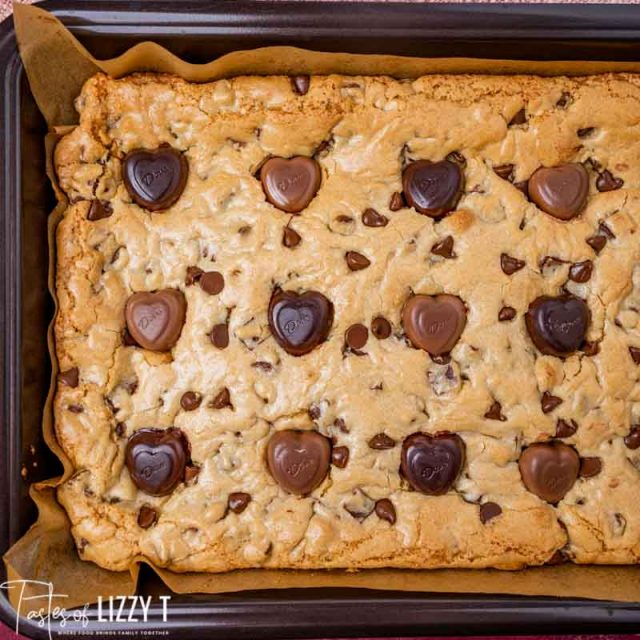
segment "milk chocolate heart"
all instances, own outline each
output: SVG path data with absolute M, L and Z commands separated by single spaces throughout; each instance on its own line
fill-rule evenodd
M 173 491 L 178 484 L 184 480 L 185 468 L 189 461 L 190 453 L 189 443 L 185 436 L 179 429 L 171 428 L 166 430 L 150 428 L 136 430 L 130 437 L 125 448 L 125 463 L 132 479 L 137 488 L 150 495 L 159 496 L 167 495 Z
M 525 321 L 528 332 L 534 344 L 543 354 L 561 357 L 565 357 L 578 350 L 584 342 L 590 319 L 590 311 L 585 301 L 569 294 L 565 294 L 557 297 L 543 296 L 537 298 L 530 305 L 525 317 Z
M 301 156 L 297 156 L 290 159 L 275 157 L 271 158 L 265 162 L 260 171 L 260 177 L 265 195 L 268 201 L 280 210 L 291 213 L 298 213 L 307 207 L 316 194 L 321 184 L 321 170 L 319 165 L 314 159 Z
M 413 346 L 424 350 L 433 355 L 442 355 L 450 352 L 459 340 L 466 324 L 466 308 L 461 299 L 456 296 L 448 294 L 441 294 L 436 296 L 420 295 L 415 295 L 406 302 L 402 311 L 402 321 L 404 329 Z
M 580 467 L 580 460 L 576 451 L 571 447 L 559 442 L 550 442 L 548 443 L 535 443 L 526 448 L 521 455 L 518 463 L 523 483 L 528 490 L 549 503 L 558 503 L 572 487 L 577 479 Z
M 278 289 L 273 294 L 270 301 L 268 313 L 268 318 L 270 329 L 276 341 L 288 353 L 295 356 L 301 356 L 310 352 L 327 338 L 333 322 L 333 305 L 323 294 L 313 291 L 309 291 L 302 294 Z
M 401 473 L 411 485 L 416 490 L 429 495 L 441 495 L 447 492 L 455 483 L 464 464 L 465 458 L 465 448 L 464 441 L 456 434 L 444 432 L 433 435 L 418 432 L 407 437 L 403 442 L 401 454 Z
M 140 206 L 151 211 L 157 211 L 167 209 L 177 202 L 186 185 L 188 174 L 188 163 L 183 154 L 168 145 L 163 145 L 154 150 L 137 149 L 127 153 L 123 161 L 123 178 L 125 187 L 133 200 Z
M 463 172 L 459 164 L 448 160 L 433 162 L 426 160 L 421 160 L 412 163 L 405 168 L 402 179 L 404 195 L 409 205 L 415 208 L 418 212 L 434 218 L 438 218 L 455 209 L 464 188 L 464 177 Z
M 173 289 L 166 289 L 155 292 L 141 292 L 131 295 L 127 301 L 125 308 L 125 314 L 127 329 L 137 344 L 152 351 L 169 351 L 176 343 L 181 333 L 185 321 L 186 309 L 186 300 L 181 291 Z
M 276 432 L 270 439 L 267 446 L 267 462 L 270 473 L 281 487 L 287 492 L 299 495 L 307 495 L 320 485 L 328 473 L 331 454 L 331 446 L 329 440 L 315 431 L 303 431 L 288 430 Z
M 572 219 L 580 213 L 586 205 L 589 187 L 589 179 L 587 171 L 582 164 L 572 163 L 550 168 L 541 167 L 533 173 L 528 182 L 528 192 L 531 199 L 538 207 L 555 218 L 565 221 Z

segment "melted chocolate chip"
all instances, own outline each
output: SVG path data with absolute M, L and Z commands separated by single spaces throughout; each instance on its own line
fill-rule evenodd
M 567 438 L 573 436 L 576 432 L 578 428 L 577 423 L 571 419 L 568 421 L 562 418 L 557 420 L 556 427 L 556 434 L 555 434 L 557 438 Z
M 395 447 L 396 441 L 385 433 L 379 433 L 374 436 L 368 441 L 368 445 L 371 449 L 378 450 L 385 450 L 390 449 Z
M 321 184 L 321 170 L 319 165 L 314 159 L 301 156 L 297 156 L 290 159 L 275 157 L 268 159 L 262 166 L 260 170 L 260 177 L 265 195 L 268 201 L 277 208 L 288 213 L 298 213 L 305 209 L 315 196 Z
M 332 304 L 321 292 L 309 291 L 302 294 L 278 289 L 273 294 L 269 303 L 268 318 L 270 329 L 277 343 L 288 353 L 295 356 L 301 356 L 307 354 L 327 339 L 332 326 L 334 313 Z
M 219 392 L 216 395 L 210 403 L 210 407 L 216 409 L 233 408 L 231 401 L 229 389 L 225 387 Z
M 180 404 L 183 410 L 188 411 L 192 411 L 197 409 L 200 405 L 202 401 L 201 395 L 192 391 L 187 391 L 181 396 Z
M 508 124 L 508 126 L 520 125 L 527 122 L 527 118 L 525 109 L 521 108 L 511 119 Z
M 183 154 L 167 145 L 164 145 L 154 150 L 135 150 L 127 153 L 123 161 L 122 171 L 124 184 L 131 198 L 141 207 L 154 212 L 167 209 L 176 203 L 183 192 L 187 182 L 189 169 L 187 161 Z
M 453 251 L 454 241 L 453 236 L 448 236 L 443 239 L 435 243 L 431 248 L 431 253 L 438 255 L 446 259 L 451 259 L 456 257 Z
M 640 448 L 640 426 L 632 426 L 630 431 L 628 435 L 624 439 L 625 446 L 629 449 L 634 450 Z
M 378 316 L 372 320 L 371 327 L 371 332 L 378 340 L 382 340 L 387 338 L 391 335 L 392 331 L 391 325 L 387 319 L 381 316 Z
M 577 216 L 585 207 L 587 200 L 589 185 L 589 180 L 587 172 L 583 165 L 576 163 L 572 163 L 550 168 L 542 167 L 536 170 L 529 180 L 528 188 L 529 196 L 538 207 L 550 215 L 560 220 L 567 221 Z
M 204 292 L 210 295 L 218 295 L 224 289 L 225 283 L 224 277 L 220 272 L 214 271 L 210 271 L 202 274 L 199 280 L 199 285 Z
M 620 189 L 624 185 L 624 181 L 620 178 L 616 177 L 608 170 L 605 170 L 599 174 L 595 182 L 596 188 L 599 192 L 607 192 Z
M 541 401 L 541 408 L 543 413 L 547 414 L 551 412 L 560 405 L 563 401 L 562 399 L 549 393 L 550 392 L 545 391 L 542 396 Z
M 562 93 L 560 97 L 556 103 L 556 106 L 560 108 L 564 108 L 570 104 L 572 100 L 571 94 L 567 92 L 562 92 Z
M 236 514 L 242 513 L 247 507 L 251 501 L 251 495 L 247 493 L 243 492 L 234 492 L 228 495 L 228 501 L 227 505 L 229 510 Z
M 494 401 L 488 411 L 484 415 L 485 418 L 488 419 L 500 421 L 506 421 L 507 419 L 502 413 L 502 409 L 501 405 L 498 401 Z
M 376 514 L 379 518 L 388 522 L 392 525 L 396 523 L 396 512 L 393 503 L 387 498 L 376 501 L 374 510 Z
M 502 514 L 502 508 L 497 503 L 491 502 L 487 502 L 480 505 L 479 516 L 482 524 L 485 524 L 494 518 Z
M 314 404 L 309 407 L 308 412 L 310 418 L 315 421 L 319 419 L 321 417 L 322 413 L 320 406 L 316 404 Z
M 300 244 L 303 238 L 293 229 L 288 226 L 284 228 L 282 242 L 285 247 L 290 249 L 294 248 Z
M 138 489 L 150 495 L 161 496 L 170 494 L 184 478 L 185 467 L 189 459 L 189 444 L 184 434 L 178 429 L 172 428 L 165 430 L 149 428 L 138 430 L 129 437 L 125 451 L 125 461 L 132 480 Z
M 310 87 L 310 75 L 297 75 L 290 78 L 292 89 L 296 94 L 301 96 L 306 94 Z
M 500 322 L 505 322 L 513 320 L 516 316 L 516 311 L 513 307 L 505 306 L 500 309 L 499 313 L 498 318 Z
M 158 513 L 154 508 L 147 505 L 142 505 L 139 511 L 138 515 L 137 522 L 140 527 L 144 529 L 148 529 L 156 523 L 158 519 Z
M 387 217 L 379 213 L 373 208 L 367 208 L 362 215 L 362 221 L 365 226 L 370 227 L 383 227 L 387 225 L 389 221 Z
M 96 199 L 92 200 L 87 213 L 87 220 L 92 221 L 96 221 L 104 219 L 109 217 L 112 215 L 113 211 L 111 204 L 108 202 L 104 202 Z
M 368 328 L 362 324 L 353 324 L 345 331 L 345 346 L 352 350 L 357 351 L 362 349 L 366 344 L 368 340 Z
M 435 162 L 421 160 L 409 164 L 402 173 L 403 191 L 408 204 L 421 213 L 434 218 L 439 218 L 454 210 L 462 194 L 464 187 L 464 176 L 459 164 L 446 160 Z
M 591 278 L 593 269 L 593 262 L 589 260 L 584 261 L 572 264 L 569 271 L 569 279 L 577 283 L 586 283 Z
M 348 447 L 344 446 L 338 446 L 332 448 L 331 457 L 331 461 L 333 465 L 339 468 L 345 468 L 348 462 L 349 458 L 349 451 Z
M 115 426 L 115 432 L 118 437 L 123 437 L 126 433 L 126 424 L 122 422 L 118 422 Z
M 428 434 L 418 432 L 407 437 L 403 442 L 401 454 L 401 473 L 415 490 L 430 495 L 441 495 L 446 493 L 455 483 L 463 467 L 465 458 L 465 447 L 464 442 L 457 434 L 442 432 L 433 436 Z
M 504 273 L 509 276 L 520 270 L 525 267 L 525 262 L 508 255 L 502 252 L 500 260 L 501 268 Z
M 513 182 L 514 176 L 514 164 L 504 164 L 502 165 L 494 166 L 493 169 L 496 174 L 501 178 L 509 182 Z
M 398 192 L 394 192 L 391 197 L 390 201 L 389 206 L 390 211 L 398 211 L 407 206 L 404 197 L 402 193 Z
M 264 361 L 257 361 L 252 364 L 253 368 L 259 369 L 264 372 L 267 373 L 271 372 L 274 368 L 272 364 L 268 362 Z
M 69 404 L 67 408 L 71 413 L 78 414 L 85 412 L 83 406 L 75 404 L 71 404 L 70 406 Z
M 633 361 L 635 365 L 640 365 L 640 347 L 630 346 L 628 349 Z
M 349 433 L 350 431 L 344 419 L 340 417 L 339 417 L 335 420 L 334 424 L 341 432 L 345 433 Z
M 415 295 L 406 302 L 402 311 L 402 323 L 407 336 L 414 347 L 422 349 L 433 355 L 441 355 L 450 352 L 457 343 L 466 325 L 466 308 L 461 299 L 456 296 L 444 294 L 433 296 Z
M 585 478 L 591 478 L 597 476 L 601 472 L 602 468 L 602 462 L 601 458 L 597 457 L 586 457 L 581 459 L 580 464 L 579 476 Z
M 306 495 L 310 493 L 322 483 L 328 472 L 331 452 L 331 446 L 329 440 L 315 431 L 300 431 L 288 430 L 276 432 L 272 435 L 267 445 L 267 460 L 269 471 L 278 484 L 286 491 L 298 495 Z
M 182 292 L 175 289 L 166 289 L 155 292 L 141 292 L 131 295 L 126 302 L 125 313 L 127 328 L 136 343 L 146 349 L 162 352 L 170 350 L 178 341 L 185 321 L 186 311 L 186 301 Z
M 518 463 L 523 483 L 528 490 L 547 502 L 554 504 L 560 501 L 572 487 L 577 479 L 580 465 L 579 456 L 573 448 L 562 443 L 552 442 L 548 443 L 535 443 L 525 449 L 521 455 Z
M 525 317 L 527 330 L 535 346 L 544 354 L 565 357 L 571 354 L 580 348 L 584 341 L 590 319 L 590 310 L 582 299 L 567 294 L 557 297 L 541 296 L 531 303 Z
M 194 284 L 199 281 L 204 272 L 203 270 L 198 267 L 194 266 L 189 266 L 186 271 L 185 282 L 185 286 L 190 286 Z
M 185 467 L 184 480 L 185 484 L 190 485 L 194 483 L 200 472 L 200 467 L 196 465 L 191 464 L 190 466 L 189 464 Z
M 586 239 L 587 244 L 592 247 L 596 254 L 599 254 L 605 246 L 607 242 L 606 236 L 600 235 L 596 235 Z
M 210 334 L 210 339 L 213 345 L 219 349 L 224 349 L 228 347 L 229 343 L 229 331 L 227 323 L 222 323 L 214 326 Z
M 577 136 L 582 139 L 586 138 L 591 136 L 595 130 L 595 128 L 593 127 L 585 127 L 587 128 L 582 128 L 577 130 Z
M 345 255 L 345 259 L 347 263 L 348 268 L 352 271 L 359 271 L 367 268 L 371 263 L 369 259 L 365 256 L 357 252 L 353 251 L 348 251 Z
M 77 388 L 79 384 L 79 371 L 78 367 L 73 367 L 69 369 L 59 373 L 58 376 L 58 381 L 62 384 L 71 388 Z

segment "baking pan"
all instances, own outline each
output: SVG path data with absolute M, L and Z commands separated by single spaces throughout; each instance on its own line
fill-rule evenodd
M 490 58 L 541 59 L 640 60 L 640 9 L 632 5 L 433 5 L 225 0 L 216 2 L 198 1 L 112 0 L 52 1 L 45 4 L 96 57 L 114 57 L 140 41 L 152 39 L 190 62 L 204 62 L 233 50 L 286 43 L 317 50 L 441 57 L 461 56 Z M 0 370 L 0 550 L 3 554 L 35 520 L 35 510 L 28 497 L 29 483 L 59 474 L 60 466 L 41 438 L 41 415 L 51 377 L 45 335 L 54 308 L 47 290 L 47 216 L 55 201 L 46 176 L 43 140 L 46 127 L 32 98 L 16 46 L 12 19 L 0 25 L 0 68 L 3 80 L 0 101 L 1 166 L 0 191 Z M 425 635 L 640 632 L 640 605 L 553 598 L 395 592 L 351 589 L 303 589 L 208 595 L 171 596 L 166 623 L 159 605 L 153 607 L 147 624 L 99 623 L 96 608 L 89 609 L 87 633 L 96 639 L 130 632 L 142 635 L 161 632 L 175 638 L 266 638 Z M 151 571 L 142 568 L 139 591 L 147 595 L 161 595 L 167 591 Z M 22 619 L 20 631 L 34 638 L 47 638 L 47 629 Z M 15 627 L 15 615 L 4 594 L 0 592 L 0 619 Z

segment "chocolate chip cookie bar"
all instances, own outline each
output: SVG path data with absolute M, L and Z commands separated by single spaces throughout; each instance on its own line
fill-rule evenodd
M 60 369 L 54 405 L 56 435 L 73 471 L 58 489 L 81 557 L 113 570 L 124 570 L 137 557 L 177 571 L 223 571 L 240 568 L 495 567 L 506 569 L 549 563 L 638 563 L 640 555 L 640 308 L 640 77 L 625 74 L 578 77 L 430 76 L 408 81 L 381 77 L 244 77 L 197 85 L 170 76 L 143 74 L 117 80 L 98 74 L 87 82 L 76 103 L 81 123 L 57 145 L 54 167 L 69 203 L 57 230 L 55 345 Z

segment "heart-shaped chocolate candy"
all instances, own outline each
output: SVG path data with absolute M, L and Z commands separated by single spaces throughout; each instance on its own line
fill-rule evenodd
M 430 495 L 441 495 L 447 492 L 457 480 L 465 461 L 465 448 L 464 441 L 455 433 L 443 432 L 433 435 L 418 432 L 407 437 L 403 442 L 401 454 L 401 473 L 415 490 Z
M 273 157 L 266 161 L 260 170 L 260 177 L 267 200 L 277 208 L 289 213 L 298 213 L 307 207 L 316 194 L 321 184 L 321 170 L 319 165 L 314 159 L 301 156 L 297 156 L 290 159 Z
M 580 467 L 580 460 L 576 451 L 571 447 L 559 442 L 534 443 L 523 451 L 518 463 L 523 483 L 528 490 L 549 503 L 558 503 L 572 487 L 577 479 Z
M 586 205 L 589 187 L 589 179 L 587 171 L 581 163 L 572 163 L 550 168 L 541 167 L 533 173 L 528 182 L 528 192 L 531 199 L 538 207 L 555 218 L 566 221 L 571 219 L 578 215 Z
M 165 289 L 155 292 L 139 292 L 130 296 L 125 307 L 125 317 L 128 330 L 135 342 L 144 348 L 155 351 L 168 351 L 174 346 L 180 336 L 185 321 L 186 309 L 186 301 L 182 292 L 175 289 Z
M 168 145 L 163 145 L 153 150 L 138 149 L 128 152 L 123 161 L 123 178 L 126 189 L 133 200 L 140 206 L 151 211 L 157 211 L 167 209 L 177 202 L 185 188 L 188 176 L 188 163 L 183 154 Z
M 140 490 L 150 495 L 159 496 L 167 495 L 173 491 L 178 484 L 184 480 L 185 469 L 190 457 L 190 448 L 186 437 L 179 429 L 171 428 L 165 430 L 152 428 L 138 429 L 131 435 L 127 443 L 125 451 L 125 462 L 134 483 Z
M 463 172 L 459 164 L 446 160 L 431 162 L 427 160 L 419 160 L 410 164 L 404 169 L 402 179 L 404 195 L 409 205 L 413 207 L 420 213 L 436 218 L 444 216 L 455 208 L 461 196 L 464 186 L 464 177 Z
M 273 293 L 270 301 L 268 313 L 268 319 L 271 332 L 280 346 L 291 355 L 300 356 L 307 354 L 327 338 L 333 322 L 333 305 L 325 296 L 318 292 L 308 291 L 302 294 L 278 289 Z
M 584 300 L 568 294 L 556 297 L 540 296 L 531 303 L 525 316 L 525 321 L 528 332 L 534 344 L 543 354 L 561 357 L 566 357 L 580 348 L 584 341 L 590 320 L 590 311 Z
M 267 446 L 267 462 L 270 473 L 281 487 L 287 492 L 299 495 L 307 495 L 320 485 L 328 473 L 331 454 L 331 446 L 329 440 L 315 431 L 306 431 L 287 430 L 276 432 L 270 439 Z
M 466 308 L 461 299 L 456 296 L 448 294 L 441 294 L 436 296 L 420 295 L 415 295 L 407 300 L 402 311 L 402 319 L 404 330 L 414 347 L 422 349 L 433 355 L 442 355 L 450 352 L 459 340 L 466 324 Z

